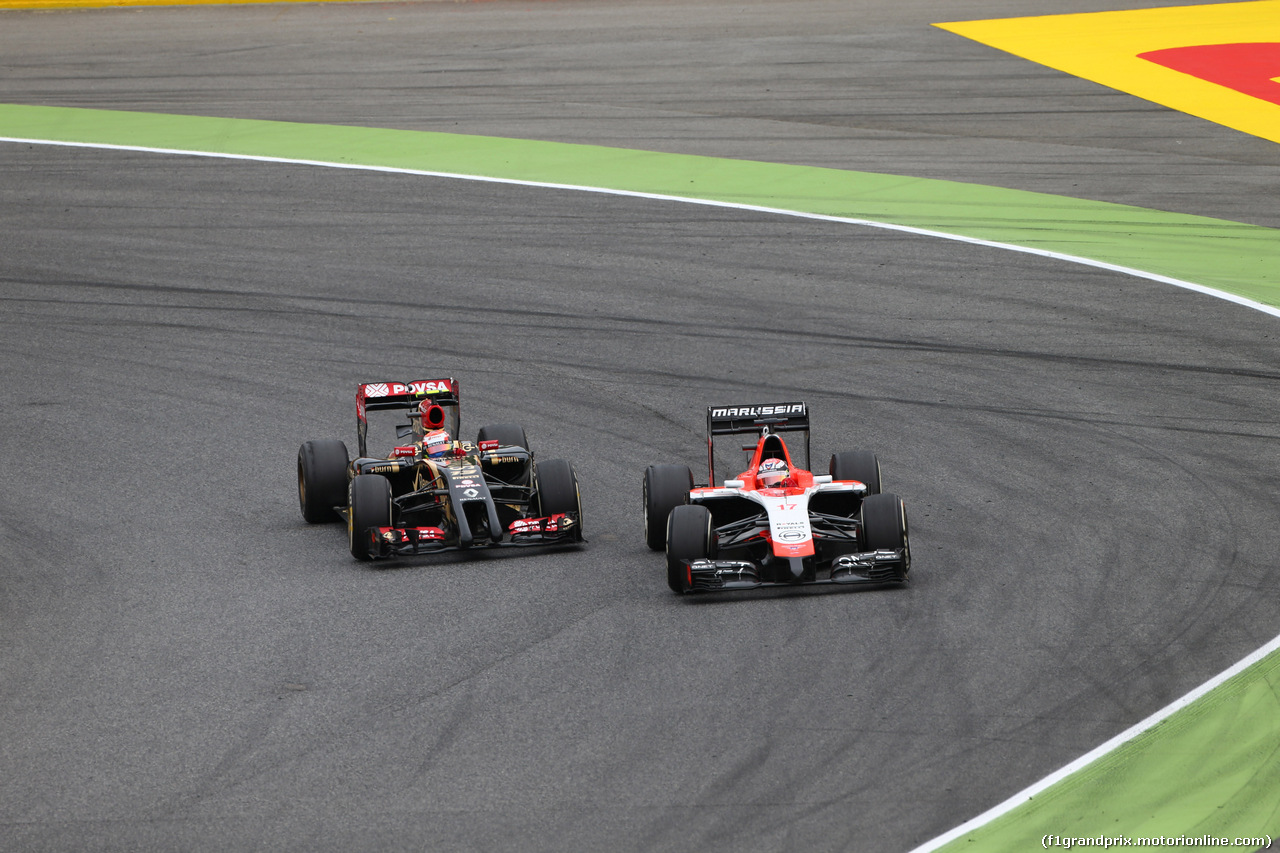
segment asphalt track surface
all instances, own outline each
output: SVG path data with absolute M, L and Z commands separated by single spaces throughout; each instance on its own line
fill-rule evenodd
M 10 478 L 0 497 L 1 846 L 6 849 L 905 850 L 949 830 L 1167 704 L 1276 636 L 1279 370 L 1275 318 L 1152 282 L 1041 258 L 834 223 L 537 188 L 136 153 L 6 145 L 0 148 L 3 440 Z M 779 161 L 988 183 L 1276 226 L 1277 147 L 1063 75 L 929 27 L 937 21 L 1059 12 L 1049 3 L 677 3 L 587 2 L 282 6 L 4 13 L 0 101 L 452 131 Z M 676 599 L 640 538 L 639 475 L 646 463 L 701 460 L 705 404 L 802 398 L 814 409 L 815 454 L 873 448 L 910 509 L 916 566 L 905 590 Z M 352 394 L 359 380 L 457 375 L 468 425 L 521 420 L 539 456 L 571 458 L 582 482 L 590 543 L 580 550 L 366 567 L 348 559 L 341 529 L 307 527 L 298 516 L 292 478 L 296 445 L 310 437 L 353 438 Z

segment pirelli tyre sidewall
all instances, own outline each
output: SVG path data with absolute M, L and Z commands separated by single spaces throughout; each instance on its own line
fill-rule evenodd
M 644 511 L 644 532 L 646 544 L 651 550 L 662 551 L 667 543 L 668 518 L 673 508 L 689 503 L 689 494 L 693 486 L 693 476 L 689 466 L 674 464 L 650 465 L 644 472 L 642 488 Z
M 391 526 L 392 493 L 390 483 L 386 477 L 376 474 L 363 474 L 355 477 L 350 481 L 349 492 L 350 507 L 348 529 L 350 551 L 354 558 L 364 561 L 372 560 L 375 555 L 371 531 L 375 528 Z
M 346 505 L 347 497 L 347 467 L 349 463 L 348 449 L 341 440 L 315 440 L 303 443 L 299 450 L 297 460 L 297 475 L 300 510 L 304 520 L 311 524 L 335 521 L 340 518 L 334 508 Z
M 905 506 L 899 497 L 892 493 L 882 493 L 867 497 L 862 504 L 862 516 L 864 543 L 864 548 L 869 551 L 884 549 L 904 549 L 904 563 L 900 575 L 905 579 L 910 566 L 909 530 Z
M 668 585 L 675 593 L 685 593 L 691 590 L 688 561 L 714 557 L 715 544 L 711 512 L 705 506 L 684 504 L 673 508 L 669 514 L 666 527 L 666 548 Z
M 568 513 L 576 516 L 577 524 L 574 539 L 582 542 L 584 535 L 580 491 L 574 468 L 566 459 L 552 459 L 538 462 L 535 467 L 535 479 L 539 512 L 543 518 L 559 513 Z

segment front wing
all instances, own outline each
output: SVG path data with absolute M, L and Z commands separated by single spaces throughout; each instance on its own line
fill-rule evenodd
M 421 555 L 451 551 L 463 551 L 505 548 L 575 544 L 583 541 L 576 513 L 562 513 L 543 518 L 519 519 L 511 523 L 502 538 L 497 540 L 486 539 L 463 545 L 458 536 L 438 527 L 386 527 L 372 528 L 368 531 L 371 541 L 370 553 L 375 558 Z
M 701 559 L 683 562 L 687 568 L 688 588 L 690 592 L 703 591 L 737 590 L 804 585 L 838 584 L 843 585 L 873 585 L 902 584 L 907 582 L 907 567 L 905 549 L 882 550 L 838 556 L 832 563 L 829 576 L 805 578 L 800 572 L 785 580 L 769 580 L 763 577 L 760 565 L 749 561 Z

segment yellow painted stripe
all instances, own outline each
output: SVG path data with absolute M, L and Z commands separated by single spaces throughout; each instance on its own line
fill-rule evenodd
M 1176 47 L 1241 43 L 1280 42 L 1280 0 L 1255 0 L 1250 2 L 935 24 L 936 26 L 1030 60 L 1261 138 L 1280 142 L 1280 106 L 1162 66 L 1139 57 L 1140 53 Z

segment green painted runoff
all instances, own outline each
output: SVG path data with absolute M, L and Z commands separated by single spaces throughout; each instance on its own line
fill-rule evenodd
M 615 190 L 722 202 L 871 221 L 1047 251 L 1140 270 L 1280 307 L 1280 231 L 1235 222 L 979 185 L 831 169 L 524 140 L 385 129 L 0 104 L 0 137 L 273 158 L 360 167 L 380 167 Z M 992 853 L 1042 848 L 1043 837 L 1251 836 L 1279 830 L 1280 652 L 1275 652 L 1129 742 L 1000 817 L 945 845 L 941 850 Z
M 1175 846 L 1206 851 L 1263 849 L 1269 836 L 1273 848 L 1280 844 L 1280 675 L 1280 653 L 1273 653 L 1130 741 L 1004 815 L 937 849 L 943 853 L 1009 853 L 1039 849 L 1067 849 L 1067 839 L 1092 839 L 1098 843 L 1087 849 L 1100 849 L 1108 838 L 1118 850 L 1129 840 L 1180 837 L 1211 841 L 1205 844 L 1149 844 L 1142 847 Z M 1252 845 L 1237 845 L 1236 840 L 1261 839 Z

